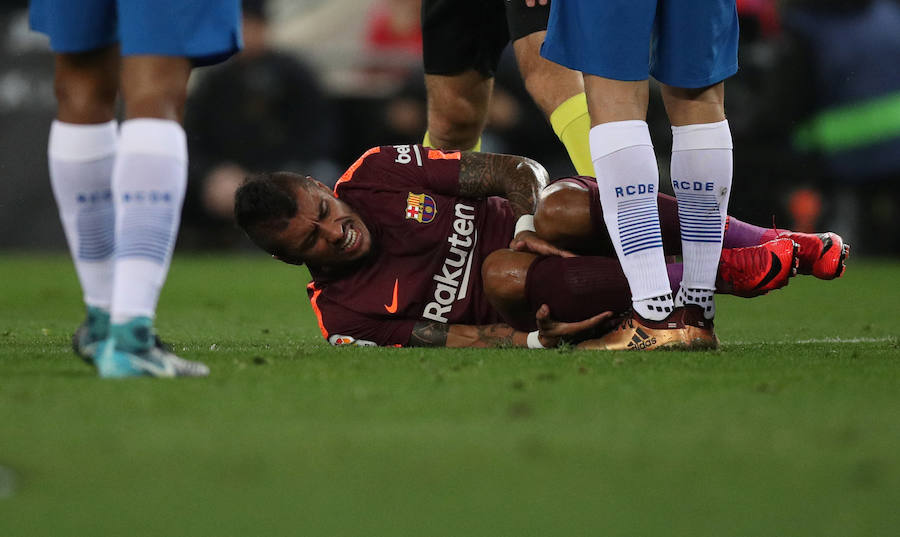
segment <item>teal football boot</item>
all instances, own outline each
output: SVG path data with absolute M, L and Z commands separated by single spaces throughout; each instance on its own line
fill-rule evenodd
M 182 359 L 166 349 L 157 339 L 153 330 L 152 321 L 149 317 L 137 317 L 125 323 L 110 325 L 108 338 L 99 343 L 94 356 L 94 362 L 101 378 L 119 378 L 141 376 L 164 377 L 208 377 L 209 369 L 205 364 Z
M 88 305 L 86 318 L 76 330 L 72 337 L 72 347 L 76 355 L 89 364 L 93 365 L 93 358 L 99 343 L 108 337 L 110 318 L 109 312 L 100 308 Z

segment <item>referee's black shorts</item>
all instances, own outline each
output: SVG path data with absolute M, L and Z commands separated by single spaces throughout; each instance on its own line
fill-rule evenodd
M 471 68 L 489 77 L 494 75 L 501 54 L 508 43 L 535 32 L 546 30 L 549 13 L 549 5 L 528 8 L 523 0 L 422 0 L 423 63 L 426 74 L 455 75 Z

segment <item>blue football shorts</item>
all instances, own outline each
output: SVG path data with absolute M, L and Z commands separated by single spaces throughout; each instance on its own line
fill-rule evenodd
M 220 62 L 233 54 L 241 48 L 240 17 L 240 0 L 30 0 L 30 22 L 32 29 L 49 35 L 51 48 L 56 53 L 78 53 L 99 49 L 119 42 L 122 56 L 139 55 L 176 56 L 190 58 L 196 66 Z
M 726 79 L 737 71 L 738 19 L 735 0 L 567 0 L 552 2 L 546 38 L 542 48 L 542 56 L 561 65 L 589 74 L 622 81 L 644 81 L 650 76 L 667 85 L 686 88 L 706 87 Z

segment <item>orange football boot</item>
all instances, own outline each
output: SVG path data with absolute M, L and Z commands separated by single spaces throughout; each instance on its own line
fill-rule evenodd
M 789 278 L 798 272 L 798 246 L 791 238 L 782 237 L 756 246 L 740 248 L 722 249 L 718 272 L 717 291 L 748 298 L 762 295 L 773 289 L 778 289 L 787 285 Z

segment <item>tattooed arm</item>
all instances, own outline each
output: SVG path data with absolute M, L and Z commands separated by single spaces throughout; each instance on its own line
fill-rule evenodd
M 534 213 L 541 189 L 548 183 L 548 173 L 539 163 L 525 157 L 510 155 L 474 152 L 461 152 L 459 182 L 460 195 L 467 197 L 478 198 L 490 196 L 500 196 L 508 199 L 517 219 L 521 215 Z
M 507 324 L 473 325 L 449 324 L 427 321 L 420 321 L 415 324 L 407 346 L 456 347 L 528 347 L 528 333 L 515 330 Z M 569 341 L 575 338 L 583 338 L 592 334 L 605 333 L 612 328 L 615 323 L 612 312 L 607 311 L 577 322 L 557 322 L 550 314 L 549 307 L 545 304 L 538 309 L 535 318 L 539 329 L 538 340 L 544 348 L 553 348 L 561 341 Z
M 515 330 L 507 324 L 475 325 L 446 324 L 438 322 L 425 321 L 419 321 L 414 327 L 408 343 L 409 346 L 430 347 L 446 347 L 450 348 L 467 347 L 483 348 L 488 347 L 527 347 L 526 341 L 527 333 Z
M 542 192 L 548 181 L 548 173 L 539 163 L 525 157 L 501 154 L 469 152 L 462 152 L 460 161 L 459 186 L 461 195 L 469 197 L 501 196 L 507 199 L 517 220 L 524 215 L 534 215 Z M 570 257 L 576 255 L 567 250 L 563 250 L 537 235 L 533 227 L 520 229 L 517 222 L 517 233 L 508 247 L 520 251 L 526 251 L 541 255 L 554 255 Z

